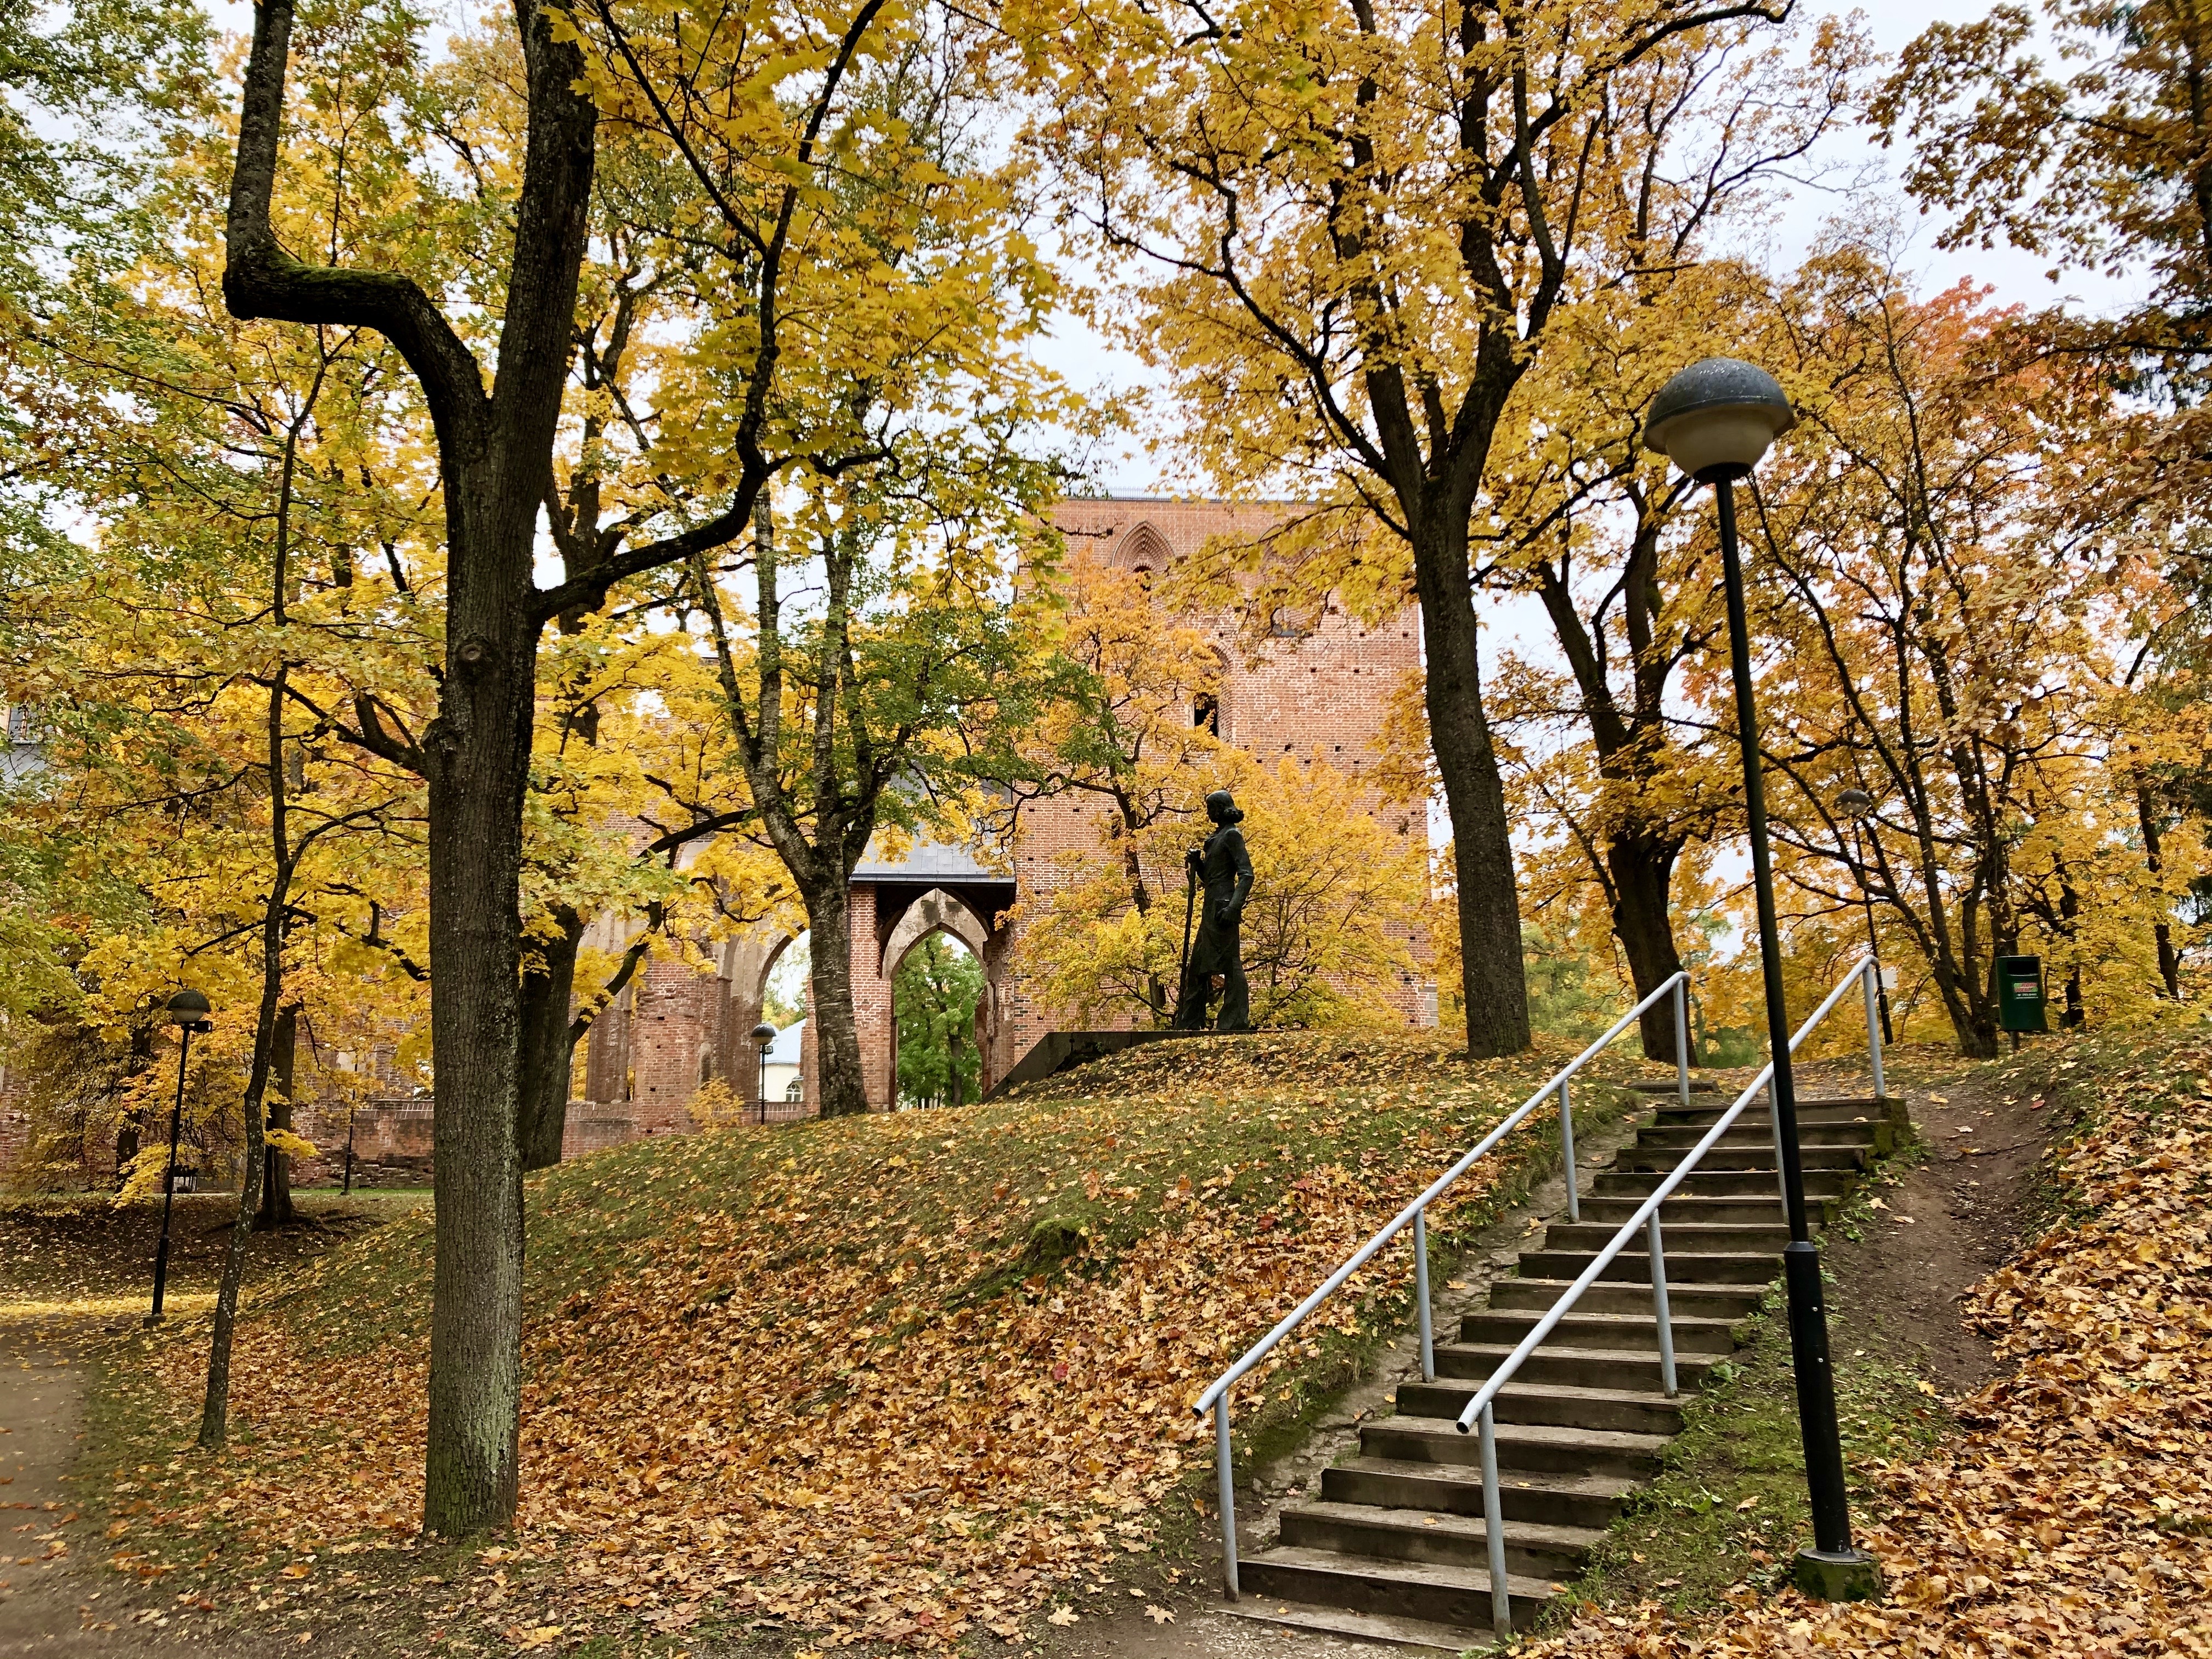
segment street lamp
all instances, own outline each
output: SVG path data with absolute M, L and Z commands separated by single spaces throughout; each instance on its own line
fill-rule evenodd
M 1679 372 L 1660 390 L 1649 410 L 1644 435 L 1646 448 L 1667 454 L 1682 471 L 1715 489 L 1718 525 L 1772 1070 L 1771 1083 L 1790 1237 L 1783 1256 L 1794 1366 L 1815 1543 L 1797 1553 L 1793 1576 L 1802 1589 L 1830 1600 L 1864 1599 L 1878 1593 L 1881 1582 L 1875 1559 L 1852 1545 L 1818 1253 L 1810 1236 L 1804 1193 L 1778 921 L 1771 865 L 1733 489 L 1735 480 L 1748 477 L 1778 436 L 1795 425 L 1795 415 L 1778 382 L 1755 365 L 1729 358 L 1706 358 Z
M 1865 918 L 1870 951 L 1879 961 L 1879 949 L 1870 894 L 1865 880 L 1866 861 L 1863 827 L 1865 819 L 1871 816 L 1875 802 L 1871 793 L 1854 787 L 1839 793 L 1837 805 L 1852 822 L 1856 867 L 1856 873 Z M 1878 968 L 1875 977 L 1880 1025 L 1885 1047 L 1894 1042 L 1887 991 L 1887 969 Z
M 750 1036 L 758 1052 L 758 1079 L 757 1088 L 757 1121 L 764 1126 L 767 1103 L 765 1073 L 769 1048 L 778 1035 L 777 1029 L 763 1020 L 754 1027 Z
M 157 1248 L 151 1309 L 147 1322 L 149 1325 L 161 1319 L 164 1302 L 183 1100 L 190 1042 L 193 1035 L 213 1030 L 210 1006 L 204 994 L 187 988 L 174 994 L 166 1005 L 166 1019 L 180 1030 L 179 1066 L 173 1109 L 161 1233 Z

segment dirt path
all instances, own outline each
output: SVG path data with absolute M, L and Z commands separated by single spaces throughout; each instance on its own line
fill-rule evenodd
M 160 1208 L 150 1203 L 118 1208 L 104 1200 L 81 1196 L 21 1202 L 0 1212 L 0 1510 L 8 1532 L 0 1547 L 0 1656 L 220 1654 L 241 1658 L 298 1650 L 279 1635 L 244 1633 L 158 1585 L 143 1586 L 100 1565 L 107 1547 L 94 1522 L 76 1516 L 84 1493 L 69 1480 L 76 1465 L 87 1382 L 84 1345 L 133 1328 L 144 1315 Z M 185 1316 L 210 1304 L 235 1200 L 222 1194 L 180 1198 L 176 1206 L 168 1299 L 172 1313 Z M 255 1239 L 252 1273 L 302 1259 L 417 1200 L 412 1196 L 349 1200 L 302 1194 L 302 1224 Z
M 6 1484 L 7 1540 L 0 1564 L 0 1655 L 88 1655 L 172 1651 L 168 1615 L 156 1606 L 132 1605 L 123 1582 L 100 1572 L 88 1559 L 100 1541 L 78 1518 L 66 1478 L 76 1461 L 84 1388 L 82 1373 L 70 1347 L 31 1335 L 0 1334 L 0 1464 Z
M 1875 1189 L 1881 1206 L 1856 1241 L 1832 1229 L 1823 1242 L 1822 1257 L 1832 1275 L 1831 1305 L 1838 1350 L 1863 1347 L 1921 1370 L 1954 1397 L 1967 1393 L 1990 1379 L 1996 1369 L 1990 1340 L 1961 1323 L 1960 1304 L 1969 1289 L 2016 1251 L 2037 1208 L 2037 1166 L 2048 1140 L 2050 1110 L 2033 1091 L 2006 1084 L 1991 1068 L 1908 1089 L 1914 1121 L 1927 1147 L 1926 1156 L 1892 1164 L 1899 1183 Z

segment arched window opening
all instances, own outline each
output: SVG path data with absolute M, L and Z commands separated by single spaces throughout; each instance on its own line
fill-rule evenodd
M 1217 737 L 1220 736 L 1220 711 L 1218 694 L 1202 691 L 1193 700 L 1192 723 L 1194 728 L 1202 729 Z

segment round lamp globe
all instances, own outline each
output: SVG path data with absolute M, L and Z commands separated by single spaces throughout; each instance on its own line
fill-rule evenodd
M 1747 477 L 1778 437 L 1795 425 L 1796 416 L 1778 381 L 1755 365 L 1732 358 L 1711 357 L 1693 363 L 1672 377 L 1654 398 L 1648 413 L 1644 440 L 1647 450 L 1667 454 L 1680 471 L 1704 483 Z

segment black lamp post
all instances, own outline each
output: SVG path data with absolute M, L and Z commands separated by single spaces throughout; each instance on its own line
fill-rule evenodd
M 1855 787 L 1840 793 L 1837 804 L 1852 821 L 1857 878 L 1871 952 L 1879 959 L 1879 949 L 1871 898 L 1865 879 L 1866 860 L 1863 825 L 1875 805 L 1873 795 Z M 1885 1046 L 1894 1042 L 1887 993 L 1886 969 L 1876 970 L 1876 989 L 1880 1025 Z
M 769 1048 L 778 1034 L 777 1029 L 763 1020 L 752 1030 L 750 1036 L 758 1053 L 758 1076 L 757 1086 L 757 1121 L 764 1125 L 767 1103 L 765 1073 Z
M 1806 1592 L 1831 1600 L 1863 1599 L 1879 1593 L 1876 1562 L 1852 1544 L 1818 1254 L 1810 1235 L 1804 1194 L 1778 921 L 1770 858 L 1733 484 L 1749 475 L 1778 436 L 1795 424 L 1795 415 L 1778 382 L 1754 365 L 1729 358 L 1708 358 L 1678 373 L 1656 395 L 1648 415 L 1644 442 L 1715 491 L 1771 1052 L 1772 1094 L 1790 1237 L 1784 1257 L 1795 1376 L 1814 1534 L 1814 1546 L 1797 1553 L 1793 1577 Z
M 155 1259 L 152 1304 L 147 1323 L 159 1321 L 163 1312 L 182 1109 L 190 1042 L 193 1035 L 212 1030 L 211 1007 L 204 994 L 189 988 L 178 991 L 167 1003 L 165 1018 L 180 1030 L 179 1062 L 169 1140 L 161 1226 Z

